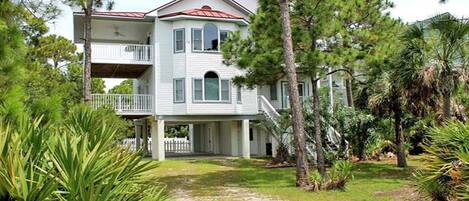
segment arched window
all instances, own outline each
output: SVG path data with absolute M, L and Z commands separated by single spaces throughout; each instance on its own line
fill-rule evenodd
M 207 51 L 218 51 L 218 30 L 217 26 L 211 23 L 209 23 L 205 25 L 203 29 L 204 45 L 204 50 Z
M 204 79 L 205 84 L 204 88 L 205 94 L 205 100 L 219 100 L 219 94 L 220 88 L 219 84 L 220 84 L 218 75 L 215 73 L 211 71 L 205 74 Z

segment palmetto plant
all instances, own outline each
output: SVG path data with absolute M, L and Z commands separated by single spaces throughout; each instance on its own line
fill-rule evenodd
M 291 147 L 292 132 L 291 125 L 290 114 L 287 112 L 283 112 L 280 116 L 274 120 L 269 119 L 265 118 L 261 120 L 258 126 L 262 128 L 270 134 L 276 140 L 278 144 L 276 152 L 276 156 L 274 158 L 274 163 L 280 163 L 288 161 L 290 156 L 289 151 L 289 147 Z
M 441 14 L 430 19 L 411 26 L 408 32 L 403 38 L 406 46 L 406 52 L 402 55 L 406 58 L 403 62 L 399 71 L 399 81 L 402 86 L 407 86 L 406 90 L 409 96 L 418 96 L 425 97 L 420 94 L 432 93 L 436 90 L 441 99 L 444 119 L 451 118 L 451 102 L 452 94 L 461 83 L 467 84 L 468 80 L 467 71 L 468 50 L 469 42 L 469 22 L 466 20 L 461 20 L 454 17 L 449 14 Z M 416 80 L 420 81 L 417 84 Z
M 20 127 L 13 129 L 7 125 L 0 125 L 0 198 L 14 200 L 97 200 L 101 201 L 110 200 L 164 200 L 166 196 L 162 187 L 150 175 L 149 170 L 155 168 L 156 164 L 149 162 L 142 162 L 142 158 L 136 153 L 131 153 L 127 150 L 116 146 L 115 141 L 116 130 L 111 126 L 96 112 L 86 107 L 81 107 L 73 110 L 64 124 L 44 126 L 40 124 L 40 119 L 32 123 L 25 120 Z
M 469 196 L 469 123 L 453 122 L 448 122 L 443 127 L 435 128 L 431 131 L 431 136 L 432 142 L 427 142 L 424 147 L 428 154 L 425 157 L 424 168 L 418 171 L 414 174 L 417 180 L 419 190 L 425 193 L 434 200 L 467 200 Z

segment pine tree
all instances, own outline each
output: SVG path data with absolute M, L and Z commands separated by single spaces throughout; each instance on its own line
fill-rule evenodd
M 16 122 L 25 113 L 24 104 L 25 95 L 23 90 L 24 72 L 24 58 L 25 54 L 24 39 L 21 31 L 19 22 L 15 19 L 20 16 L 22 11 L 20 7 L 7 0 L 2 0 L 0 3 L 0 87 L 0 111 L 0 115 L 5 117 L 7 121 Z
M 84 92 L 84 102 L 88 104 L 91 100 L 92 85 L 91 72 L 91 37 L 92 29 L 91 25 L 92 15 L 95 10 L 104 6 L 105 5 L 109 11 L 111 10 L 115 2 L 111 0 L 85 0 L 87 1 L 79 0 L 65 0 L 70 6 L 74 7 L 78 7 L 83 10 L 84 14 L 84 25 L 85 29 L 84 48 L 85 57 L 84 62 L 84 87 L 83 86 Z

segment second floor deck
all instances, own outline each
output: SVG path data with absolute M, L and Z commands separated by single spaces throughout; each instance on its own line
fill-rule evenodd
M 91 47 L 92 51 L 92 77 L 109 78 L 137 78 L 143 74 L 149 67 L 153 65 L 154 59 L 153 45 L 128 44 L 110 43 L 92 43 Z

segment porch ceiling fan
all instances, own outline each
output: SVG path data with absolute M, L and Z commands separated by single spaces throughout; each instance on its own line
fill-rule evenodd
M 114 30 L 113 34 L 114 32 L 115 37 L 124 37 L 126 36 L 119 31 L 119 27 L 115 25 L 113 25 Z

